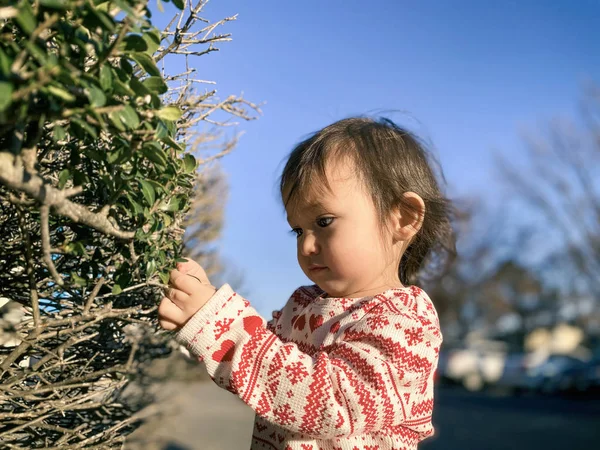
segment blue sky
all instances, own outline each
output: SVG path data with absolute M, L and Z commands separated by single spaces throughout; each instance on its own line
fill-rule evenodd
M 591 80 L 600 81 L 600 2 L 591 0 L 517 1 L 490 2 L 449 0 L 431 1 L 273 1 L 212 0 L 205 8 L 203 16 L 212 21 L 238 13 L 238 19 L 225 25 L 220 31 L 232 33 L 232 42 L 219 44 L 221 51 L 195 59 L 199 77 L 216 81 L 220 97 L 242 93 L 252 102 L 266 102 L 259 120 L 240 124 L 237 130 L 245 132 L 236 150 L 220 162 L 229 180 L 226 222 L 219 249 L 226 260 L 244 274 L 249 300 L 268 319 L 272 309 L 281 307 L 295 288 L 310 282 L 297 266 L 295 244 L 276 194 L 276 182 L 287 154 L 301 138 L 332 122 L 354 114 L 382 112 L 430 141 L 443 167 L 451 197 L 483 196 L 488 200 L 500 202 L 500 183 L 491 163 L 494 150 L 518 162 L 522 150 L 518 133 L 524 129 L 535 130 L 551 117 L 574 115 L 583 84 Z M 167 6 L 165 14 L 155 13 L 153 21 L 159 26 L 173 9 Z

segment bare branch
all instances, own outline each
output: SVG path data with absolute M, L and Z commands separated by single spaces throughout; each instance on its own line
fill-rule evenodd
M 64 281 L 58 272 L 52 260 L 50 244 L 49 221 L 49 205 L 42 205 L 40 209 L 41 235 L 42 241 L 43 259 L 54 280 L 61 286 L 64 284 Z
M 44 182 L 41 177 L 29 173 L 25 170 L 19 157 L 7 152 L 0 152 L 0 182 L 12 189 L 26 193 L 31 197 L 46 205 L 52 206 L 58 214 L 68 217 L 76 223 L 82 223 L 106 234 L 123 239 L 132 239 L 135 233 L 120 230 L 111 223 L 106 217 L 92 212 L 80 205 L 67 200 L 65 193 Z

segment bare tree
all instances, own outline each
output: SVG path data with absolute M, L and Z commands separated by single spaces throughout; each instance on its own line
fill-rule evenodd
M 512 190 L 522 205 L 538 213 L 541 219 L 536 226 L 536 237 L 543 239 L 546 245 L 551 242 L 559 242 L 560 248 L 552 248 L 555 257 L 560 252 L 560 258 L 552 257 L 547 260 L 548 264 L 560 266 L 558 273 L 562 272 L 558 279 L 561 285 L 572 291 L 580 290 L 583 284 L 586 291 L 596 298 L 600 298 L 600 194 L 600 98 L 600 89 L 596 86 L 590 86 L 585 90 L 579 123 L 575 123 L 571 120 L 554 120 L 548 124 L 543 137 L 525 136 L 525 166 L 499 156 L 498 163 L 502 178 Z

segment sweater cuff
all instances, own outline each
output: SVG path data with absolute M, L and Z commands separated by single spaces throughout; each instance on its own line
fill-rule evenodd
M 175 334 L 175 340 L 186 347 L 189 351 L 197 357 L 203 358 L 202 354 L 214 346 L 229 329 L 229 325 L 233 322 L 249 307 L 249 303 L 240 296 L 235 293 L 228 283 L 224 283 L 215 293 L 203 307 L 193 315 L 180 331 Z

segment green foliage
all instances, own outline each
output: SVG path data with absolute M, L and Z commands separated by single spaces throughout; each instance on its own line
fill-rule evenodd
M 37 144 L 41 154 L 57 153 L 70 156 L 53 161 L 52 167 L 40 167 L 47 179 L 58 175 L 58 188 L 85 187 L 85 202 L 91 206 L 112 205 L 111 214 L 121 229 L 136 230 L 134 247 L 141 260 L 137 263 L 152 270 L 143 271 L 148 277 L 158 273 L 166 274 L 173 260 L 181 251 L 181 241 L 170 238 L 168 228 L 189 206 L 188 197 L 192 187 L 194 159 L 177 141 L 176 121 L 181 119 L 181 110 L 175 105 L 163 106 L 160 96 L 166 92 L 167 86 L 152 56 L 160 46 L 161 33 L 149 22 L 146 2 L 138 0 L 101 1 L 49 0 L 36 2 L 22 0 L 15 5 L 19 13 L 1 26 L 0 58 L 0 147 L 16 154 Z M 129 243 L 115 241 L 112 254 L 130 254 Z M 121 262 L 115 261 L 116 275 L 113 280 L 117 290 L 128 286 L 120 284 Z M 77 234 L 71 234 L 58 244 L 66 249 L 77 242 Z M 55 218 L 54 229 L 70 226 L 68 220 Z M 15 138 L 16 130 L 25 130 L 23 141 Z M 85 243 L 92 247 L 99 244 L 99 237 Z
M 155 60 L 157 49 L 166 47 L 162 33 L 152 25 L 145 0 L 20 0 L 0 10 L 0 97 L 0 296 L 31 309 L 34 318 L 19 325 L 18 335 L 24 344 L 14 348 L 0 346 L 0 397 L 11 401 L 0 401 L 0 441 L 15 448 L 83 448 L 87 447 L 118 448 L 136 423 L 130 419 L 138 408 L 124 404 L 118 395 L 141 363 L 167 351 L 164 337 L 153 333 L 160 290 L 183 249 L 183 219 L 190 206 L 198 162 L 182 140 L 181 128 L 191 117 L 185 102 L 175 103 L 167 97 L 169 87 Z M 141 324 L 145 338 L 131 336 L 126 327 Z

